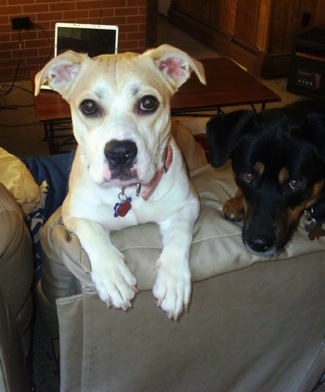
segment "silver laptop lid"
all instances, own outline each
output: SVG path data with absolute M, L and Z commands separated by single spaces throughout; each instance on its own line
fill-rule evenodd
M 68 23 L 58 22 L 55 26 L 55 35 L 54 56 L 57 56 L 67 50 L 73 50 L 82 53 L 86 53 L 91 57 L 92 57 L 102 54 L 115 54 L 118 50 L 118 26 L 114 25 L 96 25 L 90 24 Z

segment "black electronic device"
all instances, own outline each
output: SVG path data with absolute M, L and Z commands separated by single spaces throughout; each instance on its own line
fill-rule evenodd
M 319 28 L 315 28 L 297 37 L 295 40 L 290 62 L 290 67 L 287 85 L 287 90 L 294 93 L 309 96 L 321 96 L 325 95 L 325 31 Z

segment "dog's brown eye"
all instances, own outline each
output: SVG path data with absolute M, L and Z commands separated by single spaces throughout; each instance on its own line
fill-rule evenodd
M 252 182 L 254 177 L 252 172 L 250 171 L 244 171 L 242 174 L 242 178 L 245 182 L 250 183 Z
M 158 106 L 158 100 L 153 96 L 147 95 L 149 96 L 144 96 L 141 100 L 139 106 L 139 111 L 149 113 L 155 111 Z
M 83 114 L 88 115 L 94 115 L 98 113 L 99 109 L 99 108 L 96 102 L 92 100 L 88 99 L 83 101 L 82 101 L 80 105 L 80 108 Z
M 289 187 L 293 190 L 298 190 L 303 186 L 303 182 L 301 178 L 295 177 L 296 178 L 292 178 L 289 183 Z

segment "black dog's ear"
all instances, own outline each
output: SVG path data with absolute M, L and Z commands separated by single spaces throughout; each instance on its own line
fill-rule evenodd
M 316 148 L 321 158 L 325 161 L 325 115 L 315 113 L 311 113 L 307 115 L 302 128 L 304 132 L 304 138 L 313 144 Z
M 209 150 L 211 164 L 215 167 L 222 165 L 229 157 L 238 144 L 243 128 L 248 121 L 255 115 L 255 111 L 239 110 L 223 115 L 219 115 L 212 118 L 207 122 L 206 128 L 207 146 Z

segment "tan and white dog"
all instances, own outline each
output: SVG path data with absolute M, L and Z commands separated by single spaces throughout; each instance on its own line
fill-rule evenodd
M 107 305 L 126 310 L 131 306 L 131 302 L 137 291 L 137 280 L 126 265 L 123 254 L 110 243 L 109 233 L 132 225 L 155 221 L 160 227 L 163 240 L 163 249 L 157 264 L 157 278 L 152 291 L 159 305 L 171 318 L 176 319 L 189 304 L 191 289 L 191 276 L 188 262 L 194 224 L 199 214 L 199 202 L 195 191 L 189 181 L 180 151 L 171 133 L 170 98 L 190 76 L 192 70 L 196 73 L 200 81 L 205 84 L 204 70 L 201 63 L 180 50 L 165 44 L 157 48 L 149 50 L 142 54 L 127 53 L 114 55 L 103 55 L 93 59 L 84 54 L 68 51 L 51 60 L 35 77 L 35 96 L 39 93 L 41 84 L 47 79 L 52 89 L 60 93 L 71 106 L 73 130 L 78 146 L 70 177 L 68 194 L 62 206 L 63 223 L 68 230 L 76 234 L 89 257 L 92 269 L 92 278 L 100 297 Z

